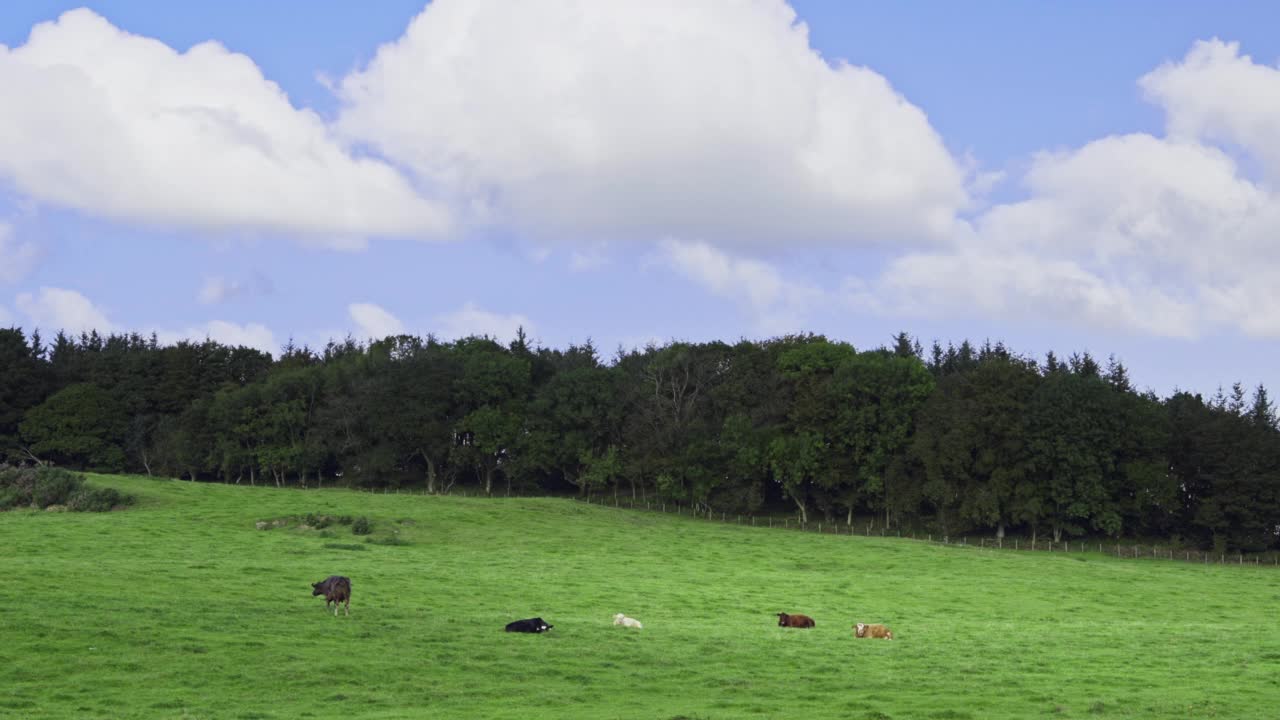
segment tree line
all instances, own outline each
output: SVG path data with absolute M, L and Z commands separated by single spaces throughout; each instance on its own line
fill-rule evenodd
M 1225 552 L 1280 548 L 1280 436 L 1274 407 L 1262 385 L 1249 394 L 1238 384 L 1209 398 L 1181 391 L 1163 399 L 1135 388 L 1120 361 L 1100 363 L 1087 353 L 1033 360 L 997 344 L 922 347 L 903 332 L 889 346 L 865 350 L 817 335 L 785 336 L 761 341 L 673 343 L 619 351 L 606 362 L 590 342 L 561 349 L 533 346 L 522 333 L 507 346 L 481 336 L 449 342 L 404 335 L 363 343 L 349 338 L 317 350 L 289 343 L 276 358 L 260 351 L 207 341 L 164 344 L 138 334 L 58 336 L 47 346 L 38 332 L 0 328 L 0 456 L 10 463 L 44 463 L 105 471 L 127 471 L 233 483 L 386 488 L 413 487 L 440 494 L 465 485 L 487 493 L 572 492 L 680 502 L 711 512 L 793 511 L 800 519 L 931 529 L 941 534 L 1014 532 L 1035 537 L 1152 537 Z

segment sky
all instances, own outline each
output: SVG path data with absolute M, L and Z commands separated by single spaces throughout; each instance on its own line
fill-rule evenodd
M 306 1 L 191 3 L 38 0 L 0 4 L 0 327 L 156 333 L 164 341 L 206 338 L 263 348 L 401 333 L 510 338 L 519 326 L 546 347 L 591 341 L 606 354 L 652 342 L 756 339 L 810 331 L 873 349 L 905 330 L 923 343 L 997 340 L 1022 353 L 1116 355 L 1142 389 L 1211 393 L 1229 384 L 1280 386 L 1280 34 L 1280 7 L 1264 2 L 877 2 L 749 0 L 574 2 L 567 0 Z

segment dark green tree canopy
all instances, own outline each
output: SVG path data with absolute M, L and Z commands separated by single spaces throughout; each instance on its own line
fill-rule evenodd
M 863 348 L 810 333 L 735 342 L 678 342 L 620 351 L 605 361 L 591 341 L 561 349 L 540 347 L 522 332 L 509 344 L 478 336 L 450 342 L 405 334 L 364 342 L 349 337 L 315 350 L 289 342 L 276 359 L 260 351 L 205 341 L 160 345 L 154 336 L 57 333 L 51 341 L 13 328 L 0 330 L 0 460 L 148 473 L 208 481 L 387 488 L 407 486 L 443 493 L 461 485 L 493 494 L 538 492 L 602 494 L 685 504 L 705 512 L 790 512 L 803 521 L 908 525 L 943 533 L 1014 533 L 1053 537 L 1163 537 L 1228 551 L 1280 547 L 1280 439 L 1274 403 L 1261 385 L 1249 393 L 1240 382 L 1208 399 L 1182 392 L 1164 400 L 1137 389 L 1128 369 L 1114 355 L 1101 364 L 1088 351 L 1029 359 L 998 342 L 930 344 L 928 352 L 906 332 L 887 339 L 885 347 Z

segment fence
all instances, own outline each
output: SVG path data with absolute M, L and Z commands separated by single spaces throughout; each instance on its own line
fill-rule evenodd
M 1156 559 L 1202 564 L 1270 566 L 1280 567 L 1280 553 L 1274 552 L 1246 556 L 1241 553 L 1226 554 L 1159 546 L 1083 540 L 1054 541 L 1041 539 L 972 537 L 966 536 L 954 537 L 913 532 L 887 532 L 882 526 L 878 532 L 871 526 L 864 525 L 860 533 L 858 525 L 827 522 L 801 522 L 795 518 L 735 514 L 716 512 L 684 504 L 619 498 L 594 500 L 575 496 L 576 501 L 608 507 L 669 513 L 728 524 L 824 534 L 870 537 L 893 537 L 944 545 L 996 551 L 1077 553 L 1095 553 L 1130 559 Z M 461 488 L 453 491 L 454 495 L 484 497 L 484 493 L 474 492 Z M 381 494 L 402 494 L 400 489 L 383 489 Z M 546 495 L 513 496 L 505 494 L 501 497 L 546 497 Z M 380 494 L 373 488 L 358 491 Z M 411 489 L 405 489 L 403 494 L 417 494 Z
M 822 522 L 801 522 L 797 519 L 716 512 L 677 503 L 648 502 L 617 499 L 594 502 L 590 499 L 574 498 L 579 501 L 602 506 L 678 514 L 720 523 L 824 534 L 870 537 L 893 537 L 944 545 L 996 551 L 1067 553 L 1083 554 L 1090 553 L 1105 554 L 1121 558 L 1171 560 L 1201 564 L 1247 565 L 1280 567 L 1280 553 L 1253 554 L 1246 557 L 1243 553 L 1225 554 L 1158 546 L 1082 540 L 1056 541 L 1041 539 L 970 537 L 964 536 L 957 537 L 900 531 L 887 532 L 882 526 L 877 533 L 874 527 L 865 525 L 860 529 L 857 524 Z

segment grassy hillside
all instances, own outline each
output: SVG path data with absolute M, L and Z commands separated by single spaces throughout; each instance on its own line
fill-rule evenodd
M 1194 565 L 1061 554 L 999 553 L 901 540 L 803 534 L 539 499 L 492 500 L 250 488 L 96 476 L 92 481 L 136 494 L 139 505 L 122 513 L 84 514 L 19 511 L 0 514 L 0 716 L 143 718 L 1035 718 L 1275 718 L 1280 711 L 1280 575 L 1274 568 Z M 365 515 L 374 521 L 376 545 L 338 525 L 321 531 L 285 527 L 257 530 L 256 521 L 309 513 Z M 353 578 L 352 616 L 333 618 L 308 585 L 332 573 Z M 534 615 L 556 625 L 546 636 L 504 634 L 505 622 Z M 887 622 L 896 641 L 852 640 L 854 621 Z M 774 612 L 806 612 L 818 621 L 815 630 L 780 630 Z M 611 626 L 616 611 L 641 619 L 642 632 Z

